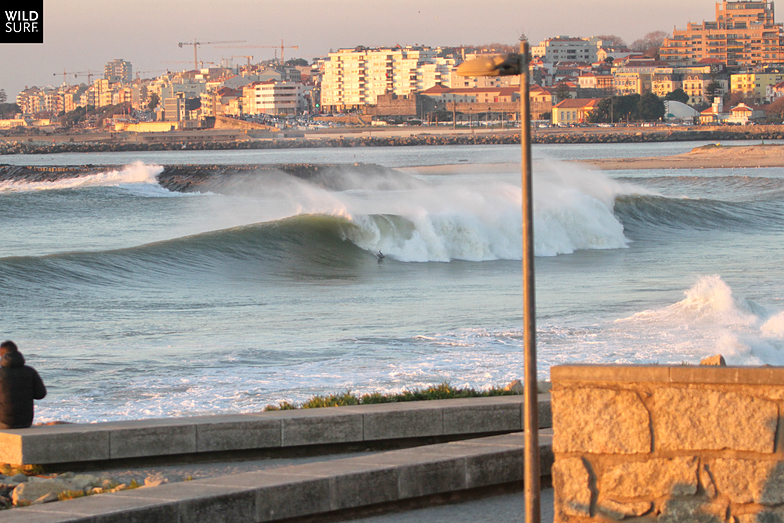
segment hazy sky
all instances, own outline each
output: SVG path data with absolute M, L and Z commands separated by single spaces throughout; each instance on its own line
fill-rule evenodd
M 363 0 L 44 0 L 44 44 L 0 44 L 0 88 L 5 89 L 10 101 L 15 101 L 16 94 L 27 86 L 61 85 L 63 69 L 69 72 L 91 71 L 102 74 L 104 63 L 116 58 L 132 61 L 134 71 L 151 71 L 142 76 L 158 75 L 167 69 L 178 70 L 192 67 L 193 46 L 178 47 L 178 42 L 243 40 L 256 45 L 297 45 L 298 49 L 286 49 L 285 58 L 301 57 L 310 59 L 344 47 L 419 44 L 435 47 L 497 42 L 514 44 L 523 32 L 534 45 L 544 38 L 560 35 L 585 36 L 616 33 L 629 43 L 654 30 L 684 29 L 688 21 L 713 20 L 715 2 L 707 0 L 397 0 L 393 2 Z M 227 49 L 204 45 L 199 47 L 199 60 L 217 62 L 232 55 L 254 55 L 254 62 L 275 57 L 273 48 Z M 77 80 L 86 83 L 86 76 Z

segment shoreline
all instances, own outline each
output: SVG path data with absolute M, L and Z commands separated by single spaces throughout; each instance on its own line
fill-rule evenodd
M 747 168 L 784 167 L 784 144 L 740 146 L 716 144 L 698 147 L 686 153 L 671 156 L 655 157 L 620 158 L 585 160 L 578 162 L 585 165 L 595 167 L 601 170 L 672 169 L 731 168 Z
M 273 133 L 236 132 L 230 133 L 208 130 L 155 133 L 110 132 L 83 134 L 52 134 L 0 136 L 0 155 L 35 154 L 54 154 L 72 152 L 115 152 L 203 150 L 239 150 L 352 147 L 483 145 L 520 145 L 520 130 L 484 129 L 443 129 L 427 127 L 392 129 L 346 128 L 327 133 L 284 131 Z M 651 127 L 587 128 L 557 128 L 535 129 L 532 135 L 532 144 L 569 144 L 671 142 L 689 141 L 784 140 L 784 125 L 766 125 L 764 126 L 740 127 L 719 126 L 694 128 Z
M 376 175 L 394 171 L 407 174 L 442 175 L 515 173 L 520 171 L 520 162 L 503 162 L 499 163 L 464 163 L 402 167 L 390 169 L 374 164 L 311 164 L 195 165 L 188 164 L 165 165 L 162 173 L 158 175 L 159 182 L 168 189 L 185 193 L 198 187 L 218 183 L 222 178 L 243 172 L 263 170 L 279 170 L 304 179 L 320 179 L 334 169 L 353 171 L 365 175 Z M 686 153 L 671 156 L 651 157 L 613 158 L 570 161 L 591 169 L 607 171 L 614 170 L 730 168 L 784 167 L 784 144 L 724 145 L 718 143 L 695 148 Z M 26 181 L 31 182 L 54 181 L 91 174 L 111 168 L 121 168 L 115 165 L 81 165 L 35 166 L 0 164 L 0 181 Z M 539 160 L 535 160 L 534 168 Z

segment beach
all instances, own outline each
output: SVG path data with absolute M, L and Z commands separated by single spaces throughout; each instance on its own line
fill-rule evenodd
M 784 167 L 784 145 L 778 144 L 764 145 L 736 145 L 718 143 L 698 147 L 686 153 L 671 156 L 627 158 L 616 158 L 584 160 L 583 163 L 604 170 L 649 169 L 686 169 L 719 168 L 725 169 L 738 168 Z

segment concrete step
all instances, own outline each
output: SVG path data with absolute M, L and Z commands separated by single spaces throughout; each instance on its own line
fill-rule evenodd
M 239 451 L 287 449 L 303 447 L 436 438 L 451 439 L 523 431 L 523 396 L 500 396 L 498 397 L 458 399 L 265 412 L 250 414 L 138 420 L 117 422 L 39 426 L 26 429 L 0 430 L 0 463 L 19 465 L 58 465 L 178 456 L 201 455 Z M 539 426 L 543 428 L 551 427 L 550 394 L 540 394 L 539 399 Z
M 130 490 L 8 510 L 1 515 L 3 523 L 111 523 L 142 521 L 146 523 L 197 522 L 270 522 L 302 517 L 333 516 L 361 508 L 378 507 L 452 493 L 468 493 L 477 489 L 520 483 L 523 479 L 524 433 L 516 433 L 387 452 L 326 462 L 321 462 Z M 552 430 L 542 430 L 539 435 L 542 475 L 548 475 L 553 461 L 551 448 Z

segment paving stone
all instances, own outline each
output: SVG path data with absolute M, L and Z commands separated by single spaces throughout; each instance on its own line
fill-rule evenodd
M 444 410 L 440 408 L 431 408 L 427 409 L 407 409 L 394 412 L 386 411 L 380 411 L 376 413 L 363 413 L 363 437 L 365 441 L 435 436 L 444 435 Z
M 282 446 L 286 447 L 306 445 L 359 442 L 363 440 L 363 419 L 360 413 L 345 413 L 335 412 L 343 407 L 330 409 L 309 409 L 313 411 L 324 410 L 334 410 L 330 413 L 304 413 L 300 416 L 282 419 Z
M 443 411 L 444 434 L 469 434 L 508 431 L 519 431 L 523 429 L 522 412 L 521 404 L 517 403 L 510 404 L 469 406 L 464 407 L 446 408 Z
M 398 486 L 400 499 L 407 499 L 430 495 L 463 490 L 467 488 L 466 479 L 466 464 L 464 459 L 457 459 L 404 466 L 399 468 L 399 481 Z
M 599 480 L 599 491 L 602 496 L 612 499 L 646 498 L 650 499 L 669 496 L 680 496 L 696 494 L 698 485 L 697 473 L 698 459 L 694 457 L 680 457 L 669 459 L 652 459 L 621 463 L 607 468 Z
M 467 488 L 475 488 L 493 485 L 501 483 L 521 481 L 524 479 L 524 449 L 506 449 L 490 455 L 471 456 L 466 458 Z
M 653 506 L 651 501 L 629 502 L 618 502 L 611 499 L 602 499 L 597 504 L 597 512 L 617 521 L 625 519 L 629 517 L 637 517 L 645 514 L 649 512 Z
M 386 468 L 361 472 L 336 475 L 330 478 L 330 509 L 335 510 L 360 507 L 397 500 L 399 496 L 398 487 L 398 471 L 393 468 Z
M 233 419 L 223 419 L 205 423 L 196 424 L 197 452 L 203 452 L 274 448 L 282 445 L 282 422 L 278 419 L 270 419 L 247 417 L 237 417 Z
M 784 461 L 764 461 L 756 460 L 716 458 L 707 465 L 714 479 L 718 493 L 728 496 L 733 503 L 759 503 L 769 505 L 776 505 L 784 503 Z
M 115 459 L 150 456 L 171 455 L 194 453 L 197 449 L 196 438 L 196 425 L 189 425 L 177 426 L 167 425 L 163 426 L 134 427 L 125 429 L 119 428 L 110 431 L 110 450 L 111 458 Z
M 555 495 L 555 512 L 562 522 L 571 516 L 582 517 L 590 517 L 592 493 L 590 489 L 590 474 L 582 458 L 559 458 L 552 466 L 552 478 Z
M 657 450 L 728 450 L 773 453 L 775 449 L 775 436 L 778 423 L 778 407 L 776 403 L 745 394 L 715 390 L 675 388 L 661 388 L 654 391 L 654 426 Z
M 289 474 L 290 466 L 283 469 L 276 469 L 201 480 L 202 484 L 228 487 L 256 489 L 256 521 L 264 522 L 290 518 L 309 516 L 331 511 L 330 480 L 329 476 L 308 476 L 302 472 L 298 474 Z
M 97 429 L 89 425 L 59 425 L 52 426 L 0 431 L 0 462 L 15 464 L 52 464 L 96 460 L 109 459 L 109 436 L 108 431 Z
M 553 427 L 554 431 L 553 448 L 554 452 L 572 452 L 626 454 L 651 452 L 650 416 L 638 393 L 632 391 L 595 388 L 578 388 L 553 391 Z
M 124 497 L 118 494 L 101 494 L 43 505 L 33 507 L 37 514 L 46 514 L 54 518 L 69 518 L 73 521 L 108 523 L 171 523 L 178 520 L 177 504 L 166 503 L 159 500 L 149 500 Z M 6 523 L 6 514 L 13 515 L 18 512 L 27 511 L 28 507 L 12 510 L 3 514 L 2 522 Z
M 728 509 L 728 504 L 719 500 L 713 500 L 696 498 L 673 498 L 666 501 L 657 520 L 660 523 L 724 523 L 727 521 Z

